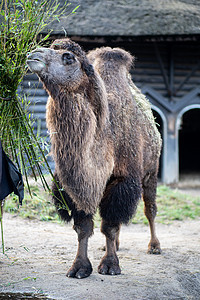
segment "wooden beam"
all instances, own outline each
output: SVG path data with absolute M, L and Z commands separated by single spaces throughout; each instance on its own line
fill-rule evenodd
M 193 67 L 193 68 L 190 72 L 180 84 L 176 90 L 174 91 L 174 95 L 176 96 L 179 90 L 180 91 L 181 89 L 184 85 L 191 77 L 199 68 L 200 66 L 200 62 L 198 61 L 197 65 Z
M 166 70 L 165 70 L 163 62 L 158 48 L 156 43 L 154 43 L 154 45 L 156 56 L 160 66 L 160 68 L 163 78 L 167 91 L 169 95 L 171 94 L 169 82 L 168 77 L 166 73 Z
M 174 52 L 173 45 L 170 50 L 170 71 L 169 75 L 171 77 L 169 78 L 170 84 L 170 90 L 169 88 L 170 94 L 170 98 L 171 102 L 173 100 L 174 90 Z

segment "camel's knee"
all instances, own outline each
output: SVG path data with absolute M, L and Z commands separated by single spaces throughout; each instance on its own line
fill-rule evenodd
M 148 220 L 154 219 L 156 217 L 157 211 L 157 207 L 156 203 L 146 204 L 145 202 L 144 212 Z
M 143 194 L 144 208 L 144 212 L 148 220 L 150 220 L 154 219 L 157 213 L 156 197 L 157 183 L 155 176 L 149 178 L 149 181 L 147 186 L 143 186 Z
M 101 227 L 101 231 L 105 236 L 111 240 L 115 240 L 119 232 L 120 228 L 120 224 L 115 224 L 108 222 L 104 220 L 102 220 Z

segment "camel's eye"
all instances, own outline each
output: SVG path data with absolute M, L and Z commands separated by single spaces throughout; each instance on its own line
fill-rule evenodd
M 64 65 L 71 64 L 75 61 L 75 57 L 72 53 L 68 52 L 64 53 L 63 52 L 62 59 Z

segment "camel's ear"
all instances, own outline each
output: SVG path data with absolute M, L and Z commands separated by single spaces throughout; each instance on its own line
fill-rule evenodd
M 82 67 L 88 77 L 95 75 L 94 74 L 94 69 L 92 65 L 86 60 L 84 60 L 82 64 Z

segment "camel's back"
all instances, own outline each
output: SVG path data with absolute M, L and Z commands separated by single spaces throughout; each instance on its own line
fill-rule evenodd
M 110 115 L 110 119 L 112 132 L 115 137 L 115 141 L 119 143 L 121 140 L 121 136 L 127 134 L 127 130 L 130 130 L 130 116 L 131 115 L 135 114 L 136 104 L 133 100 L 132 97 L 130 88 L 128 84 L 127 77 L 128 70 L 132 63 L 133 57 L 127 52 L 119 48 L 103 47 L 92 51 L 88 54 L 89 60 L 92 62 L 95 69 L 100 75 L 104 82 L 106 88 Z
M 90 52 L 88 56 L 90 60 L 93 64 L 95 69 L 101 76 L 105 84 L 108 96 L 108 101 L 110 113 L 110 121 L 116 156 L 116 161 L 120 163 L 119 169 L 128 170 L 130 165 L 136 165 L 136 161 L 141 161 L 150 169 L 149 162 L 158 158 L 160 154 L 161 141 L 160 136 L 155 124 L 149 102 L 141 92 L 135 87 L 130 78 L 129 69 L 134 58 L 127 52 L 121 49 L 105 47 Z M 143 172 L 143 166 L 141 166 L 141 172 Z

